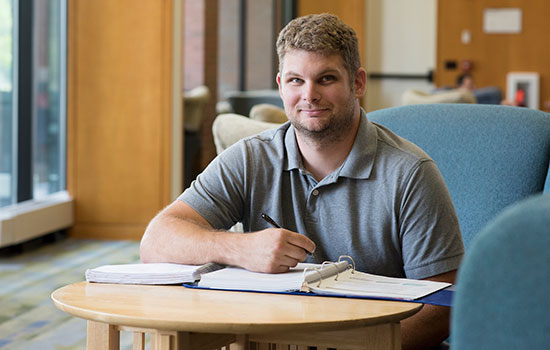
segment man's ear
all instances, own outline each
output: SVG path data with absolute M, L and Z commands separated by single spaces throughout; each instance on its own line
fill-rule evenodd
M 282 99 L 282 91 L 281 78 L 280 73 L 281 72 L 277 73 L 276 80 L 278 87 L 279 93 Z
M 358 98 L 362 98 L 366 90 L 366 86 L 367 76 L 366 70 L 362 67 L 360 67 L 357 72 L 355 76 L 354 84 L 355 90 L 355 96 Z

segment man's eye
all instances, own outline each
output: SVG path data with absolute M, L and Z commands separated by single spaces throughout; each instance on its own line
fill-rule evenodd
M 329 76 L 324 76 L 321 78 L 321 82 L 331 82 L 335 80 L 335 77 L 331 75 L 327 75 Z

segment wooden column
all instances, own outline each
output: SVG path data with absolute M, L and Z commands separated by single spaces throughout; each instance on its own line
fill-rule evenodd
M 145 0 L 137 2 L 130 0 L 95 0 L 91 1 L 69 1 L 68 6 L 68 98 L 67 115 L 68 131 L 67 186 L 75 201 L 75 224 L 71 231 L 72 236 L 114 239 L 139 239 L 150 219 L 172 200 L 172 135 L 173 113 L 178 113 L 173 106 L 173 45 L 174 5 L 180 0 Z

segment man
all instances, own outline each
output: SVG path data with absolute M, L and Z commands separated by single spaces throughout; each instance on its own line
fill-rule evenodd
M 313 261 L 335 260 L 340 255 L 352 255 L 358 270 L 382 275 L 454 282 L 455 273 L 464 251 L 456 216 L 448 191 L 433 161 L 417 147 L 382 127 L 369 122 L 358 103 L 365 90 L 366 72 L 360 65 L 355 32 L 333 15 L 324 14 L 303 17 L 290 22 L 280 33 L 277 43 L 280 66 L 277 82 L 290 123 L 239 142 L 218 156 L 184 193 L 152 220 L 141 242 L 141 257 L 144 262 L 163 261 L 191 264 L 201 264 L 211 261 L 269 273 L 284 272 L 307 258 L 307 253 L 314 253 Z M 420 313 L 402 322 L 403 346 L 410 348 L 426 348 L 440 343 L 448 334 L 449 308 L 426 305 Z M 245 234 L 224 232 L 236 222 L 243 222 Z M 264 211 L 284 228 L 275 228 L 261 218 Z
M 457 78 L 456 87 L 458 89 L 469 91 L 473 91 L 475 88 L 473 77 L 471 74 L 467 73 L 462 73 L 464 74 L 460 74 Z

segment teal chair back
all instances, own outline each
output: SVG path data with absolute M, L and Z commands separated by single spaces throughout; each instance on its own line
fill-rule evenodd
M 507 206 L 531 195 L 543 191 L 546 183 L 550 192 L 549 164 L 550 160 L 550 115 L 540 111 L 524 108 L 494 105 L 458 104 L 434 104 L 432 105 L 411 105 L 380 110 L 368 113 L 368 118 L 372 121 L 387 127 L 399 135 L 415 143 L 430 155 L 438 166 L 447 184 L 457 212 L 466 249 L 468 248 L 472 239 L 487 223 Z
M 526 349 L 550 349 L 550 194 L 532 196 L 508 208 L 480 232 L 467 252 L 458 273 L 457 284 L 451 318 L 452 350 L 481 349 L 487 350 Z

